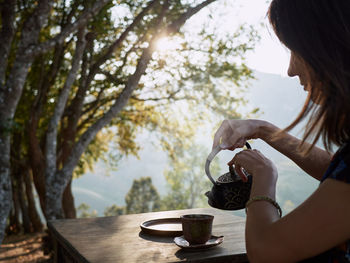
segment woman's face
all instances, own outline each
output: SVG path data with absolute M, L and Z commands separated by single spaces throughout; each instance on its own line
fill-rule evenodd
M 311 98 L 315 103 L 319 104 L 320 100 L 319 95 L 320 95 L 321 87 L 321 82 L 317 79 L 315 75 L 310 68 L 303 60 L 300 56 L 296 55 L 295 52 L 291 51 L 290 62 L 288 70 L 288 74 L 291 78 L 292 77 L 298 76 L 299 78 L 300 83 L 304 88 L 305 91 L 309 92 L 313 91 L 312 98 Z
M 300 83 L 308 93 L 311 89 L 311 84 L 312 80 L 310 76 L 309 71 L 306 66 L 306 65 L 302 59 L 292 51 L 291 50 L 290 61 L 288 70 L 288 74 L 291 78 L 292 77 L 298 76 L 299 78 Z

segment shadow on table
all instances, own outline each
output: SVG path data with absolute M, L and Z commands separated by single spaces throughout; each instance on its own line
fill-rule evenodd
M 224 251 L 222 247 L 211 247 L 213 248 L 194 250 L 189 250 L 179 249 L 175 254 L 176 257 L 182 261 L 192 261 L 195 259 L 199 262 L 225 262 L 229 262 L 227 261 L 222 261 L 222 258 L 216 259 L 218 258 L 212 258 L 213 253 L 214 254 L 220 254 Z M 198 259 L 198 254 L 204 256 L 200 259 Z
M 172 237 L 167 237 L 157 236 L 146 234 L 141 231 L 139 233 L 139 237 L 146 240 L 155 242 L 164 243 L 173 243 L 174 238 Z

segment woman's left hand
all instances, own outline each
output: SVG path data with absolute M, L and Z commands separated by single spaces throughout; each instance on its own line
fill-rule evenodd
M 267 182 L 271 183 L 275 183 L 277 180 L 277 171 L 276 167 L 273 162 L 264 156 L 260 151 L 253 149 L 247 149 L 249 150 L 244 150 L 236 154 L 232 160 L 227 165 L 234 165 L 236 171 L 243 181 L 247 181 L 247 176 L 243 173 L 242 168 L 248 173 L 252 175 L 254 179 L 255 184 L 260 181 L 267 183 Z

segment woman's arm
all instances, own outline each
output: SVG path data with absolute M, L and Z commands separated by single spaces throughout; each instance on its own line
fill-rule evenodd
M 301 149 L 299 146 L 302 141 L 285 132 L 280 134 L 278 138 L 274 135 L 278 132 L 282 130 L 267 121 L 250 119 L 248 120 L 225 120 L 215 134 L 214 139 L 213 148 L 219 144 L 225 149 L 233 150 L 238 147 L 243 147 L 246 141 L 250 139 L 261 139 L 296 163 L 296 164 L 308 174 L 319 180 L 321 179 L 331 161 L 332 155 L 321 149 L 315 146 L 310 151 L 306 156 L 302 153 L 308 148 L 309 144 L 305 143 Z
M 350 201 L 350 184 L 332 179 L 326 179 L 314 193 L 302 204 L 284 217 L 280 219 L 277 210 L 272 204 L 267 201 L 254 201 L 247 208 L 246 235 L 246 245 L 248 257 L 251 263 L 260 262 L 295 262 L 318 255 L 327 250 L 345 242 L 350 236 Z M 253 176 L 253 183 L 251 191 L 251 197 L 260 196 L 265 196 L 275 199 L 275 192 L 277 177 L 277 169 L 273 163 L 257 150 L 246 150 L 238 153 L 231 162 L 238 167 L 242 167 Z
M 278 151 L 286 156 L 296 163 L 296 164 L 308 174 L 315 178 L 315 179 L 320 180 L 327 169 L 331 161 L 332 155 L 316 146 L 313 146 L 309 153 L 306 155 L 302 154 L 311 146 L 306 141 L 300 149 L 301 140 L 285 132 L 279 134 L 281 135 L 277 137 L 270 136 L 281 130 L 274 125 L 268 122 L 264 121 L 259 121 L 260 127 L 258 130 L 258 136 L 267 143 Z
M 332 179 L 326 179 L 314 193 L 303 203 L 289 214 L 278 220 L 278 216 L 275 207 L 269 203 L 264 201 L 254 202 L 248 207 L 246 226 L 246 244 L 248 257 L 251 263 L 260 262 L 267 262 L 271 263 L 276 262 L 297 262 L 303 259 L 310 258 L 320 254 L 334 247 L 347 241 L 350 236 L 350 229 L 349 225 L 350 219 L 350 185 L 343 182 Z

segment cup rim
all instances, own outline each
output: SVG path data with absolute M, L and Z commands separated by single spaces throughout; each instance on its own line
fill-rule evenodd
M 214 217 L 214 215 L 208 214 L 184 214 L 186 215 L 181 215 L 180 218 L 183 219 L 192 220 L 190 219 L 199 220 L 204 220 L 213 219 Z

